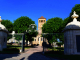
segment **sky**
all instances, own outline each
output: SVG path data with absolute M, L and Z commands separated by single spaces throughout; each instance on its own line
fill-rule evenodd
M 13 24 L 14 20 L 15 20 L 20 17 L 22 16 L 26 16 L 30 18 L 34 21 L 35 21 L 35 23 L 37 26 L 37 31 L 38 29 L 38 18 L 40 18 L 42 16 L 46 18 L 46 21 L 51 18 L 58 17 L 62 18 L 63 20 L 68 17 L 72 9 L 76 4 L 80 4 L 80 0 L 0 0 L 0 13 L 1 19 L 7 20 L 5 19 L 7 19 L 11 21 Z
M 15 20 L 20 17 L 22 16 L 26 16 L 30 18 L 34 21 L 35 21 L 35 23 L 37 26 L 38 28 L 38 18 L 40 18 L 42 16 L 46 18 L 46 21 L 51 18 L 58 17 L 62 18 L 63 20 L 68 17 L 70 13 L 72 8 L 77 4 L 80 4 L 80 0 L 0 0 L 0 13 L 1 19 L 5 19 L 6 20 L 7 19 L 11 21 L 13 24 L 14 20 Z

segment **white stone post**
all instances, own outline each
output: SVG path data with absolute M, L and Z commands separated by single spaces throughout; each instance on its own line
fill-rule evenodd
M 13 43 L 14 41 L 15 43 L 14 38 L 15 31 L 12 31 L 12 35 Z

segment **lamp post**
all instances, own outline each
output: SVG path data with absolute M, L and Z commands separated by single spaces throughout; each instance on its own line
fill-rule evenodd
M 36 29 L 36 25 L 35 24 L 31 24 L 30 26 L 29 24 L 29 28 L 32 29 L 28 31 L 32 32 L 30 31 L 32 30 L 34 32 L 38 31 Z M 32 42 L 31 43 L 32 45 Z
M 30 32 L 32 31 L 30 30 L 26 30 L 24 33 L 24 35 L 22 37 L 23 41 L 22 39 L 22 52 L 24 52 L 24 48 L 25 42 L 25 34 Z M 28 27 L 30 28 L 31 25 L 33 30 L 34 28 L 34 24 L 32 24 Z
M 24 48 L 25 42 L 25 34 L 31 32 L 31 30 L 27 30 L 23 33 L 18 33 L 16 34 L 14 30 L 11 34 L 10 32 L 9 35 L 13 35 L 14 37 L 14 33 L 16 35 L 22 35 L 22 51 L 20 49 L 20 53 L 21 52 L 24 52 Z M 34 31 L 35 28 L 34 25 L 36 24 L 31 24 L 29 28 L 31 27 Z M 35 31 L 36 31 L 36 30 L 35 29 Z
M 22 36 L 22 52 L 24 52 L 24 48 L 25 42 L 25 32 Z

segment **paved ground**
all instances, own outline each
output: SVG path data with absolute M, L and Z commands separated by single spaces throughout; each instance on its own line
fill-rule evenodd
M 46 57 L 43 55 L 41 53 L 43 49 L 41 46 L 36 46 L 36 47 L 28 49 L 25 50 L 25 53 L 17 54 L 0 54 L 0 60 L 57 60 L 59 59 L 55 59 L 47 57 Z

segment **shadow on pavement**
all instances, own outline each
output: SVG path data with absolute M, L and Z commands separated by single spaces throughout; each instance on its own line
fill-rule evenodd
M 31 54 L 28 58 L 28 60 L 50 60 L 50 58 L 46 58 L 43 54 L 42 56 L 42 52 L 38 52 Z
M 0 60 L 9 59 L 10 58 L 19 56 L 19 54 L 0 54 Z
M 58 58 L 46 56 L 43 55 L 42 52 L 38 52 L 34 53 L 28 57 L 28 60 L 67 60 L 69 59 Z
M 24 57 L 21 59 L 19 60 L 24 60 L 26 58 Z

